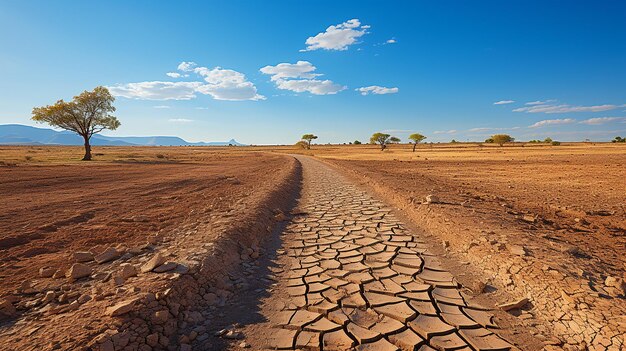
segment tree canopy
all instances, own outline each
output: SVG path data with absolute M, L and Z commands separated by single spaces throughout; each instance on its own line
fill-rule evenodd
M 116 110 L 112 103 L 116 100 L 105 87 L 100 86 L 91 91 L 85 91 L 79 95 L 74 97 L 72 101 L 66 102 L 63 100 L 59 100 L 53 105 L 33 108 L 32 115 L 32 120 L 42 123 L 46 123 L 52 126 L 75 132 L 84 138 L 85 154 L 82 160 L 91 160 L 91 147 L 89 143 L 90 139 L 93 135 L 106 129 L 113 130 L 117 129 L 121 124 L 118 119 L 110 114 Z
M 491 137 L 494 143 L 498 144 L 501 146 L 508 142 L 513 142 L 515 139 L 509 135 L 507 134 L 496 134 Z
M 392 135 L 389 139 L 389 143 L 400 143 L 401 141 L 401 139 L 397 137 L 393 136 Z
M 379 144 L 381 148 L 381 151 L 385 149 L 390 140 L 391 136 L 391 135 L 379 132 L 377 132 L 372 135 L 370 139 L 370 143 L 373 144 Z

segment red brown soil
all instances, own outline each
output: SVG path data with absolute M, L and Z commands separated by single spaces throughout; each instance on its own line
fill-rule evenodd
M 408 161 L 382 156 L 367 160 L 335 159 L 328 155 L 328 161 L 366 183 L 382 197 L 405 211 L 414 223 L 440 241 L 445 241 L 450 257 L 469 265 L 466 273 L 481 277 L 497 289 L 483 296 L 497 303 L 503 303 L 528 296 L 532 303 L 514 316 L 499 315 L 505 319 L 503 326 L 520 333 L 529 331 L 550 347 L 554 345 L 572 350 L 593 344 L 592 349 L 623 347 L 626 333 L 626 311 L 624 287 L 614 287 L 604 284 L 607 277 L 626 279 L 626 169 L 626 154 L 607 150 L 580 149 L 573 155 L 563 151 L 512 151 L 504 156 L 498 151 L 481 152 L 481 150 L 456 151 L 455 157 L 419 158 Z M 509 252 L 510 245 L 523 246 L 528 254 L 520 257 Z M 424 206 L 425 197 L 431 193 L 440 198 L 440 203 Z
M 223 154 L 195 163 L 143 163 L 139 162 L 50 165 L 22 165 L 0 168 L 0 261 L 0 297 L 11 293 L 25 280 L 36 279 L 40 268 L 46 266 L 67 269 L 71 263 L 70 256 L 77 251 L 86 251 L 97 245 L 107 246 L 121 244 L 131 247 L 146 243 L 147 238 L 159 233 L 166 234 L 176 228 L 200 221 L 211 214 L 224 213 L 233 221 L 246 213 L 231 210 L 245 203 L 250 193 L 268 191 L 282 176 L 289 163 L 286 157 L 262 154 L 246 155 Z
M 473 207 L 480 206 L 480 211 L 476 217 L 497 218 L 508 225 L 519 227 L 535 239 L 570 244 L 581 250 L 577 258 L 577 265 L 587 271 L 597 273 L 597 278 L 604 278 L 608 275 L 620 276 L 626 268 L 626 168 L 626 155 L 587 154 L 574 157 L 545 155 L 545 157 L 499 160 L 427 161 L 423 162 L 399 161 L 333 161 L 368 177 L 388 188 L 420 202 L 429 194 L 436 194 L 442 201 L 457 204 L 465 202 Z M 537 224 L 529 224 L 519 218 L 525 214 L 537 217 Z

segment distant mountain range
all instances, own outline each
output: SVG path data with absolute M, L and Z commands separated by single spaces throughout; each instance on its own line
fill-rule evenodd
M 14 124 L 7 124 L 5 125 L 0 125 L 0 144 L 5 145 L 83 145 L 83 139 L 75 133 L 67 131 L 57 131 L 50 129 L 33 127 L 24 125 Z M 188 142 L 181 138 L 173 136 L 116 137 L 107 136 L 96 134 L 91 137 L 91 144 L 97 146 L 107 145 L 110 146 L 223 146 L 227 145 L 244 146 L 233 139 L 225 142 Z

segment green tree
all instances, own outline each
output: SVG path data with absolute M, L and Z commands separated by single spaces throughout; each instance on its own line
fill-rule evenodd
M 355 145 L 361 145 L 362 143 L 358 140 L 356 140 L 352 143 Z
M 485 143 L 494 143 L 494 142 L 493 138 L 489 138 L 485 140 Z
M 493 142 L 502 146 L 506 143 L 509 142 L 513 142 L 514 140 L 514 138 L 509 135 L 505 134 L 496 134 L 491 137 L 492 140 L 493 138 Z
M 370 139 L 370 143 L 373 144 L 379 144 L 381 148 L 381 152 L 382 151 L 387 147 L 387 145 L 390 141 L 391 136 L 388 134 L 377 132 L 372 135 Z
M 307 142 L 307 149 L 309 149 L 311 148 L 311 144 L 312 140 L 316 139 L 319 137 L 313 134 L 305 134 L 300 138 L 303 140 Z
M 546 143 L 552 143 L 553 139 L 550 138 L 550 137 L 546 137 L 548 138 L 545 138 L 543 142 Z
M 614 143 L 619 143 L 626 142 L 626 138 L 623 138 L 619 136 L 617 136 L 611 141 Z
M 100 86 L 91 91 L 85 91 L 79 95 L 74 97 L 70 103 L 63 100 L 58 101 L 53 105 L 32 108 L 32 120 L 42 123 L 46 123 L 52 126 L 75 132 L 84 138 L 84 142 L 85 154 L 82 160 L 88 161 L 92 159 L 91 150 L 90 139 L 93 135 L 106 129 L 113 130 L 117 129 L 121 124 L 117 118 L 109 114 L 116 110 L 113 104 L 115 99 L 105 87 Z
M 416 146 L 419 143 L 427 138 L 427 137 L 422 135 L 418 133 L 410 134 L 408 138 L 414 142 L 413 145 L 413 150 L 411 151 L 415 152 Z
M 401 142 L 401 139 L 394 136 L 391 136 L 389 139 L 389 143 L 397 144 Z

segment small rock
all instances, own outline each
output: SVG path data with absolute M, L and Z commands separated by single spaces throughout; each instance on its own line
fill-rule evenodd
M 63 278 L 65 275 L 63 271 L 59 269 L 57 269 L 54 273 L 52 277 L 54 279 L 56 279 Z
M 154 347 L 156 347 L 158 344 L 159 339 L 159 335 L 158 333 L 154 333 L 149 335 L 146 337 L 146 342 L 149 346 Z
M 105 251 L 98 255 L 94 257 L 95 261 L 100 264 L 108 262 L 117 258 L 121 255 L 120 254 L 115 248 L 111 247 L 110 247 L 105 250 Z
M 84 294 L 80 296 L 77 301 L 78 301 L 79 304 L 83 304 L 91 300 L 92 298 L 91 296 L 87 294 Z
M 176 264 L 178 263 L 169 261 L 153 269 L 153 271 L 157 273 L 161 273 L 173 270 L 178 265 Z
M 537 222 L 537 217 L 534 216 L 529 214 L 524 214 L 521 219 L 526 222 L 530 223 L 534 223 Z
M 251 345 L 244 341 L 242 341 L 239 345 L 240 348 L 250 348 L 251 346 Z
M 191 351 L 192 349 L 191 345 L 182 343 L 181 345 L 180 343 L 180 351 Z
M 11 302 L 5 299 L 1 302 L 0 303 L 0 314 L 3 314 L 10 317 L 16 315 L 17 313 L 16 309 L 15 308 Z
M 76 280 L 84 277 L 88 277 L 92 272 L 92 268 L 84 264 L 80 263 L 75 263 L 70 269 L 67 273 L 66 276 L 72 280 Z
M 426 204 L 429 204 L 440 203 L 440 199 L 435 195 L 434 195 L 431 194 L 426 196 Z
M 232 330 L 229 330 L 228 332 L 221 336 L 224 338 L 227 339 L 241 339 L 244 337 L 243 333 Z
M 116 316 L 124 314 L 130 312 L 133 308 L 137 300 L 136 299 L 132 299 L 132 300 L 123 301 L 113 306 L 108 307 L 105 312 L 107 315 L 112 316 Z
M 512 245 L 508 246 L 510 252 L 513 254 L 521 256 L 525 256 L 527 255 L 527 251 L 525 247 L 517 245 Z
M 39 273 L 40 277 L 44 278 L 48 278 L 53 276 L 57 269 L 52 267 L 42 267 L 41 269 L 40 267 Z
M 165 324 L 170 317 L 170 314 L 168 310 L 160 310 L 155 312 L 154 313 L 151 319 L 153 323 L 158 324 Z
M 80 251 L 82 252 L 75 252 L 73 256 L 74 260 L 77 262 L 82 262 L 80 263 L 92 261 L 94 258 L 93 254 L 92 253 L 87 251 L 86 252 Z
M 137 271 L 136 267 L 131 264 L 127 263 L 125 263 L 120 265 L 120 267 L 119 276 L 125 279 L 125 280 L 131 277 L 133 277 L 137 275 Z
M 52 301 L 55 299 L 56 295 L 54 291 L 47 291 L 45 295 L 42 299 L 41 301 L 44 303 L 47 303 Z
M 161 253 L 157 253 L 147 262 L 141 267 L 141 272 L 144 273 L 149 272 L 156 268 L 156 267 L 160 266 L 166 262 L 166 260 Z
M 504 311 L 509 311 L 515 309 L 519 309 L 521 308 L 529 302 L 529 298 L 523 298 L 519 300 L 511 303 L 502 304 L 497 307 Z

